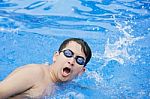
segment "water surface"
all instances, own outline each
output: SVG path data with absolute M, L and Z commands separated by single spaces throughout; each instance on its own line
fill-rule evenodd
M 51 98 L 58 99 L 62 98 L 63 99 L 94 99 L 92 98 L 101 99 L 149 99 L 150 97 L 150 36 L 150 0 L 39 0 L 41 1 L 33 0 L 28 1 L 26 0 L 0 0 L 0 53 L 0 80 L 2 80 L 12 71 L 19 66 L 31 63 L 50 63 L 53 61 L 51 59 L 54 51 L 58 49 L 60 43 L 65 39 L 71 37 L 79 37 L 84 39 L 88 42 L 92 49 L 93 54 L 91 61 L 87 64 L 87 69 L 84 75 L 67 84 L 60 84 L 57 90 L 55 95 Z M 51 97 L 47 96 L 44 97 L 49 98 Z

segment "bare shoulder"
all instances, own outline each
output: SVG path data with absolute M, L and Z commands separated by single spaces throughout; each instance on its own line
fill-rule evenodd
M 47 65 L 39 64 L 27 64 L 29 65 L 25 65 L 23 66 L 18 68 L 18 70 L 21 69 L 19 70 L 23 69 L 21 70 L 27 70 L 28 72 L 32 72 L 32 74 L 43 74 L 46 68 L 47 70 L 48 66 Z
M 16 74 L 19 74 L 21 76 L 22 74 L 23 77 L 26 76 L 37 79 L 39 79 L 43 77 L 45 73 L 44 74 L 45 70 L 44 72 L 45 68 L 47 68 L 47 66 L 46 65 L 38 64 L 26 64 L 28 65 L 21 66 L 13 71 L 8 77 L 8 79 L 11 75 L 12 76 Z
M 31 70 L 38 71 L 38 72 L 45 68 L 47 68 L 47 65 L 41 64 L 26 64 L 28 65 L 21 66 L 15 70 L 20 70 L 24 69 L 22 70 L 26 69 Z
M 37 69 L 45 67 L 47 65 L 41 64 L 29 64 L 19 67 L 22 68 L 33 68 Z
M 43 67 L 44 69 L 46 65 L 44 66 L 45 65 L 31 64 L 27 64 L 29 65 L 25 65 L 20 67 L 16 69 L 10 74 L 8 75 L 6 79 L 5 79 L 1 82 L 0 83 L 0 98 L 3 97 L 8 97 L 16 94 L 21 93 L 29 89 L 30 88 L 32 88 L 40 83 L 44 80 L 46 79 L 44 79 L 45 75 Z

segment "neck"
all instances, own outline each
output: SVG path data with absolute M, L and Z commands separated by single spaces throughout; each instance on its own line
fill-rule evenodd
M 55 70 L 54 69 L 54 65 L 52 64 L 49 69 L 50 78 L 53 83 L 59 82 L 59 80 L 57 76 L 55 75 L 57 75 Z

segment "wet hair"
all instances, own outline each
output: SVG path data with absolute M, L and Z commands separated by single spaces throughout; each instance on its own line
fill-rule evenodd
M 65 42 L 64 40 L 60 46 L 58 52 L 59 50 L 59 52 L 63 50 L 70 41 L 73 41 L 79 44 L 80 44 L 82 49 L 80 50 L 84 50 L 83 51 L 86 57 L 86 60 L 84 66 L 86 66 L 86 65 L 89 61 L 92 55 L 91 50 L 88 44 L 87 45 L 87 41 L 86 43 L 83 39 L 79 38 L 68 38 L 70 39 L 66 39 Z

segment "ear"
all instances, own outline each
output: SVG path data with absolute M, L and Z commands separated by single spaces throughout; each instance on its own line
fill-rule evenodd
M 59 54 L 59 53 L 60 52 L 56 51 L 53 56 L 53 62 L 55 62 L 56 61 Z
M 80 76 L 85 72 L 86 68 L 84 66 L 79 73 L 79 77 Z

